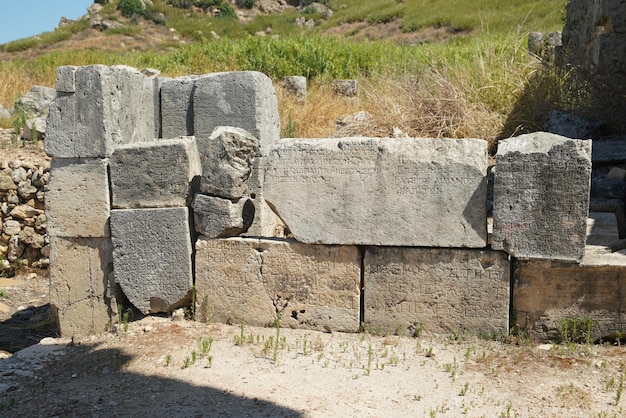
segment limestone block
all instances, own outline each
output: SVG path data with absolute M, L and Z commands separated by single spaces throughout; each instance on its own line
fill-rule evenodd
M 164 80 L 161 86 L 160 92 L 161 114 L 161 129 L 163 138 L 172 138 L 180 136 L 190 136 L 194 134 L 193 94 L 195 77 L 181 77 L 176 79 Z
M 49 236 L 62 237 L 109 237 L 110 198 L 108 181 L 107 164 L 106 160 L 98 159 L 74 159 L 62 160 L 53 158 L 51 165 L 51 174 L 45 197 L 46 202 L 45 206 L 47 223 L 47 232 Z
M 202 171 L 199 157 L 194 137 L 181 137 L 172 139 L 123 145 L 118 147 L 111 156 L 110 162 L 112 198 L 112 204 L 114 208 L 139 208 L 176 207 L 187 206 L 191 200 Z
M 586 243 L 588 245 L 602 245 L 607 246 L 619 240 L 619 229 L 616 214 L 613 212 L 590 212 L 587 220 Z
M 359 328 L 360 286 L 360 257 L 357 247 L 309 245 L 288 241 L 235 238 L 212 240 L 201 238 L 196 242 L 196 286 L 198 298 L 202 305 L 199 311 L 204 315 L 209 314 L 212 320 L 243 322 L 250 325 L 265 326 L 272 325 L 278 312 L 281 316 L 281 326 L 319 330 L 355 332 Z
M 624 252 L 612 253 L 604 247 L 588 246 L 580 264 L 575 264 L 555 261 L 533 260 L 515 262 L 512 301 L 512 314 L 517 328 L 523 331 L 533 339 L 558 341 L 562 339 L 561 333 L 567 325 L 571 326 L 577 322 L 578 332 L 574 339 L 584 343 L 587 338 L 594 340 L 599 338 L 615 336 L 619 331 L 623 335 L 626 330 L 626 312 L 623 307 L 624 295 L 622 290 L 626 288 L 626 256 Z M 584 322 L 591 322 L 590 335 L 586 336 L 581 329 Z
M 106 331 L 110 321 L 108 301 L 105 296 L 106 288 L 106 279 L 111 269 L 111 243 L 109 239 L 103 238 L 66 238 L 50 237 L 50 302 L 57 317 L 60 333 L 62 337 L 83 336 Z
M 522 259 L 546 259 L 579 261 L 584 252 L 591 177 L 591 141 L 570 139 L 549 133 L 539 132 L 500 141 L 496 158 L 496 173 L 494 183 L 494 219 L 493 248 L 506 251 L 512 256 Z
M 283 88 L 294 96 L 297 100 L 302 102 L 306 100 L 307 86 L 307 81 L 306 77 L 302 76 L 286 76 L 281 79 L 281 84 Z
M 190 236 L 188 212 L 188 208 L 158 208 L 156 209 L 116 209 L 111 211 L 111 235 L 113 246 L 113 260 L 115 279 L 130 302 L 144 314 L 162 312 L 172 309 L 183 303 L 192 286 L 192 249 Z
M 244 197 L 235 203 L 229 200 L 211 196 L 196 194 L 192 204 L 195 228 L 196 232 L 201 234 L 208 238 L 217 238 L 235 236 L 247 230 L 253 221 L 254 215 L 254 206 L 250 199 Z
M 158 134 L 158 120 L 154 120 L 158 112 L 158 87 L 154 76 L 146 76 L 134 68 L 123 66 L 108 67 L 101 65 L 91 65 L 77 68 L 74 73 L 75 81 L 75 93 L 60 93 L 59 98 L 53 102 L 49 118 L 49 125 L 45 146 L 48 155 L 60 158 L 81 158 L 94 157 L 101 158 L 110 156 L 115 148 L 119 145 L 153 140 Z
M 454 247 L 484 247 L 486 243 L 487 146 L 485 141 L 476 139 L 358 138 L 294 139 L 284 140 L 272 149 L 266 166 L 264 190 L 265 199 L 285 223 L 298 241 L 307 243 Z
M 259 140 L 243 129 L 231 127 L 224 127 L 220 126 L 214 130 L 205 146 L 205 152 L 201 155 L 202 173 L 200 188 L 200 192 L 230 199 L 238 199 L 250 192 L 251 187 L 256 191 L 261 188 L 248 184 L 254 167 L 255 159 L 259 157 Z
M 73 66 L 61 66 L 56 69 L 57 78 L 56 81 L 56 89 L 57 93 L 76 93 L 75 84 L 75 74 L 77 67 Z
M 252 71 L 238 72 L 214 73 L 199 77 L 195 82 L 195 89 L 193 94 L 194 134 L 198 140 L 198 146 L 201 156 L 206 155 L 207 143 L 214 129 L 219 126 L 230 126 L 240 128 L 249 132 L 260 141 L 260 150 L 262 155 L 266 155 L 273 144 L 280 139 L 280 121 L 275 93 L 271 80 L 264 74 Z
M 447 333 L 466 330 L 474 334 L 507 334 L 510 292 L 510 267 L 505 253 L 485 250 L 399 248 L 381 247 L 366 250 L 364 260 L 364 323 L 374 329 L 393 331 L 400 327 L 410 333 L 421 325 L 426 330 L 437 333 Z

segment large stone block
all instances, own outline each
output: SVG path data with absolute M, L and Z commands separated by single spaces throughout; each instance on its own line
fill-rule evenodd
M 117 148 L 110 159 L 112 202 L 113 208 L 140 208 L 179 207 L 188 205 L 191 201 L 194 190 L 199 182 L 202 170 L 194 136 L 171 139 L 123 145 Z
M 298 241 L 309 243 L 454 247 L 484 247 L 486 243 L 487 143 L 478 139 L 356 138 L 333 139 L 294 139 L 284 140 L 273 148 L 267 162 L 264 189 L 264 198 L 282 219 Z
M 422 326 L 425 330 L 437 333 L 446 333 L 466 330 L 474 334 L 507 334 L 509 325 L 510 267 L 505 253 L 485 250 L 396 248 L 383 247 L 366 249 L 364 261 L 364 321 L 367 326 L 392 332 L 400 327 L 411 332 Z
M 60 93 L 52 104 L 48 120 L 49 125 L 46 138 L 45 149 L 49 156 L 61 158 L 101 158 L 110 156 L 117 145 L 153 140 L 159 133 L 159 121 L 155 120 L 158 113 L 158 79 L 154 76 L 146 76 L 134 68 L 123 66 L 108 67 L 101 65 L 90 65 L 74 69 L 74 93 L 69 85 L 68 70 L 61 71 L 59 83 Z
M 288 241 L 249 239 L 238 238 L 211 240 L 201 238 L 196 244 L 196 286 L 198 299 L 201 304 L 200 312 L 218 321 L 240 321 L 250 325 L 265 326 L 273 324 L 278 312 L 281 316 L 281 326 L 316 330 L 356 332 L 359 326 L 359 314 L 360 256 L 357 247 L 309 245 Z
M 165 312 L 182 304 L 192 288 L 192 249 L 187 208 L 159 208 L 157 209 L 117 209 L 111 211 L 111 235 L 113 246 L 113 260 L 115 280 L 120 286 L 125 295 L 134 306 L 145 314 L 159 312 Z
M 229 199 L 237 199 L 249 194 L 252 190 L 256 191 L 260 190 L 260 186 L 255 184 L 249 184 L 255 161 L 259 156 L 259 140 L 243 129 L 231 127 L 220 127 L 214 130 L 205 146 L 205 152 L 201 155 L 202 171 L 200 186 L 201 192 Z
M 176 79 L 164 80 L 161 86 L 160 92 L 161 112 L 161 129 L 163 138 L 172 138 L 180 136 L 189 136 L 194 135 L 193 93 L 195 77 L 181 77 Z
M 534 339 L 558 341 L 564 339 L 567 331 L 569 339 L 584 341 L 623 334 L 626 330 L 626 311 L 623 306 L 626 295 L 626 256 L 624 252 L 612 253 L 604 247 L 588 246 L 580 264 L 542 260 L 516 261 L 513 275 L 512 310 L 514 325 Z M 574 325 L 578 331 L 573 331 Z
M 46 207 L 47 232 L 49 236 L 62 237 L 106 237 L 110 236 L 109 227 L 110 203 L 107 167 L 107 160 L 97 159 L 52 159 L 51 164 L 51 174 L 45 195 Z
M 254 206 L 250 199 L 244 197 L 235 203 L 229 200 L 216 197 L 197 194 L 192 202 L 195 230 L 206 237 L 211 238 L 216 238 L 236 236 L 245 231 L 250 227 L 254 217 Z
M 586 236 L 586 223 L 589 204 L 591 173 L 591 141 L 575 140 L 548 133 L 539 132 L 501 141 L 498 148 L 494 186 L 494 211 L 493 248 L 506 251 L 511 255 L 520 259 L 547 259 L 577 261 L 583 256 Z
M 50 302 L 56 315 L 61 336 L 65 337 L 89 335 L 106 331 L 110 325 L 110 312 L 109 301 L 106 296 L 108 275 L 111 270 L 111 243 L 109 239 L 103 238 L 64 238 L 50 237 Z
M 240 128 L 249 132 L 260 141 L 260 150 L 262 155 L 267 155 L 271 146 L 280 139 L 280 121 L 275 92 L 271 80 L 264 74 L 252 71 L 215 73 L 202 76 L 196 79 L 193 94 L 194 134 L 198 140 L 198 146 L 201 156 L 206 154 L 207 142 L 216 127 L 221 126 L 230 126 Z

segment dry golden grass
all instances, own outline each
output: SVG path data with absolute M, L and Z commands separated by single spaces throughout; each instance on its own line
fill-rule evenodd
M 0 63 L 0 104 L 4 107 L 9 109 L 13 107 L 15 100 L 25 93 L 29 91 L 32 86 L 37 85 L 54 86 L 54 78 L 41 74 L 35 74 L 27 71 L 27 64 L 14 61 L 5 61 Z

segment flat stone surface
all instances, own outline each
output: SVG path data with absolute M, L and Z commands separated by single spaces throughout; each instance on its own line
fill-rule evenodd
M 560 341 L 565 324 L 572 325 L 575 320 L 580 330 L 582 322 L 591 320 L 590 337 L 593 340 L 614 335 L 625 330 L 626 313 L 623 307 L 624 293 L 626 282 L 626 255 L 619 253 L 611 253 L 604 247 L 587 246 L 584 257 L 580 264 L 536 260 L 520 261 L 515 263 L 512 305 L 512 314 L 515 319 L 515 326 L 534 339 Z M 578 339 L 584 342 L 585 337 L 579 333 Z
M 197 188 L 202 170 L 194 136 L 124 145 L 117 148 L 110 159 L 112 202 L 113 208 L 142 208 L 179 207 L 188 205 L 193 197 L 194 187 Z
M 619 233 L 617 219 L 615 213 L 611 212 L 590 212 L 587 221 L 586 245 L 602 245 L 607 246 L 619 240 Z
M 144 314 L 168 311 L 181 303 L 191 290 L 193 281 L 191 260 L 192 250 L 190 237 L 188 208 L 159 208 L 157 209 L 116 209 L 111 211 L 111 237 L 113 245 L 113 259 L 115 279 L 130 302 Z
M 259 72 L 251 71 L 236 72 L 213 73 L 198 77 L 195 81 L 195 89 L 193 94 L 194 134 L 198 140 L 198 146 L 201 156 L 205 155 L 207 142 L 216 127 L 221 126 L 230 126 L 240 128 L 249 132 L 260 141 L 260 150 L 262 155 L 267 155 L 271 146 L 280 139 L 280 120 L 275 92 L 271 79 Z
M 473 334 L 506 335 L 509 329 L 510 267 L 505 253 L 486 250 L 395 248 L 384 247 L 366 249 L 364 261 L 364 324 L 374 330 L 393 332 L 399 328 L 411 333 L 420 326 L 425 330 L 437 333 L 448 333 L 466 330 Z
M 254 206 L 251 200 L 247 198 L 243 198 L 234 203 L 229 200 L 216 197 L 197 194 L 192 202 L 195 230 L 201 234 L 208 238 L 216 238 L 237 236 L 248 229 L 252 222 L 254 217 Z
M 357 332 L 359 325 L 359 310 L 360 256 L 357 248 L 350 246 L 333 246 L 309 245 L 283 240 L 266 240 L 238 238 L 211 240 L 200 238 L 196 244 L 196 286 L 201 315 L 209 315 L 212 320 L 223 322 L 231 321 L 258 326 L 273 325 L 278 311 L 281 315 L 281 326 L 327 331 Z
M 155 76 L 146 77 L 135 68 L 124 66 L 107 67 L 102 65 L 90 65 L 77 68 L 74 73 L 75 92 L 60 92 L 50 106 L 45 146 L 46 153 L 51 156 L 61 158 L 102 158 L 110 156 L 117 145 L 153 140 L 159 133 L 158 120 L 154 120 L 158 113 L 158 80 Z M 68 84 L 61 79 L 61 85 Z M 62 90 L 72 90 L 62 86 Z
M 45 196 L 45 205 L 48 236 L 65 237 L 110 237 L 109 226 L 110 203 L 107 167 L 107 160 L 97 159 L 53 159 L 51 163 L 51 173 Z
M 494 225 L 492 245 L 494 249 L 507 251 L 510 255 L 522 259 L 549 259 L 571 261 L 579 261 L 584 253 L 586 234 L 586 223 L 589 203 L 591 168 L 591 141 L 575 140 L 548 133 L 538 132 L 501 141 L 498 148 L 494 186 Z
M 108 281 L 108 276 L 111 270 L 111 241 L 106 238 L 65 238 L 51 237 L 50 268 L 50 302 L 57 317 L 61 336 L 65 337 L 82 336 L 105 332 L 110 323 L 109 309 L 105 285 Z
M 290 139 L 281 141 L 272 151 L 268 159 L 265 176 L 264 197 L 289 228 L 298 241 L 307 243 L 455 247 L 484 247 L 486 243 L 487 146 L 485 141 L 476 139 L 360 138 L 326 139 Z
M 161 114 L 161 129 L 163 138 L 173 138 L 181 136 L 190 136 L 194 134 L 193 94 L 195 77 L 180 77 L 175 79 L 164 80 L 161 86 L 160 92 Z

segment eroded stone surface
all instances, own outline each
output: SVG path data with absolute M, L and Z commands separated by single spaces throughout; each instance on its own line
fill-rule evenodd
M 112 200 L 112 207 L 117 208 L 140 208 L 177 207 L 186 206 L 191 200 L 193 195 L 194 183 L 198 183 L 202 170 L 194 136 L 171 139 L 124 145 L 117 148 L 110 159 Z
M 429 249 L 383 247 L 366 249 L 364 263 L 364 321 L 367 326 L 392 332 L 400 328 L 410 333 L 422 326 L 426 330 L 438 333 L 446 333 L 466 330 L 474 334 L 508 334 L 510 267 L 505 253 L 483 250 Z
M 496 172 L 494 184 L 494 212 L 493 249 L 508 251 L 510 255 L 522 259 L 547 259 L 577 261 L 583 256 L 586 236 L 586 222 L 589 204 L 591 169 L 591 141 L 575 140 L 548 133 L 539 132 L 500 141 L 496 161 Z
M 50 266 L 50 302 L 57 317 L 60 333 L 62 337 L 80 336 L 105 332 L 110 320 L 106 296 L 106 286 L 108 275 L 111 270 L 111 241 L 106 238 L 63 238 L 51 237 Z
M 247 198 L 243 198 L 234 203 L 229 200 L 216 197 L 197 194 L 192 202 L 195 230 L 201 234 L 208 238 L 216 238 L 236 236 L 247 230 L 253 221 L 254 213 L 254 207 L 251 201 Z
M 113 259 L 115 279 L 131 303 L 144 314 L 160 312 L 165 312 L 183 301 L 192 287 L 192 268 L 191 259 L 192 251 L 187 208 L 159 208 L 157 209 L 117 209 L 111 211 L 111 237 L 113 245 Z
M 46 207 L 47 232 L 49 236 L 64 237 L 106 237 L 110 236 L 109 227 L 110 199 L 106 159 L 53 159 L 51 163 L 51 174 L 45 197 Z
M 179 77 L 179 78 L 163 81 L 160 92 L 161 114 L 161 126 L 163 138 L 172 138 L 180 136 L 189 136 L 194 134 L 193 92 L 195 77 Z
M 117 145 L 153 140 L 159 133 L 158 113 L 158 81 L 156 77 L 146 77 L 135 68 L 123 66 L 90 65 L 76 68 L 73 73 L 74 79 L 74 92 L 69 84 L 70 80 L 61 80 L 57 96 L 50 106 L 46 135 L 45 150 L 48 155 L 60 158 L 103 158 L 111 155 Z M 63 77 L 67 77 L 70 70 L 63 70 Z
M 284 140 L 273 148 L 267 163 L 264 188 L 265 198 L 285 223 L 298 241 L 309 243 L 455 247 L 484 247 L 486 243 L 486 194 L 487 146 L 485 141 L 474 139 L 454 140 L 450 139 L 384 138 L 336 138 L 330 139 L 294 139 Z
M 259 185 L 249 183 L 256 159 L 260 157 L 259 150 L 259 140 L 243 129 L 231 127 L 216 127 L 206 144 L 206 152 L 201 156 L 202 174 L 199 191 L 224 198 L 237 199 L 250 193 L 252 189 L 256 191 L 260 189 Z
M 560 341 L 565 326 L 569 327 L 569 333 L 575 322 L 578 330 L 575 338 L 568 338 L 582 342 L 615 335 L 626 330 L 626 312 L 623 307 L 624 291 L 626 284 L 626 256 L 623 251 L 612 254 L 607 248 L 588 246 L 580 264 L 538 260 L 520 261 L 515 263 L 512 302 L 512 313 L 515 320 L 515 326 L 534 339 Z M 589 334 L 584 336 L 583 321 L 590 323 Z
M 221 322 L 234 321 L 259 326 L 273 325 L 277 313 L 281 313 L 281 326 L 319 330 L 356 332 L 359 326 L 359 304 L 360 258 L 357 247 L 308 245 L 282 240 L 266 240 L 238 238 L 211 240 L 200 238 L 196 244 L 196 286 L 201 314 Z

